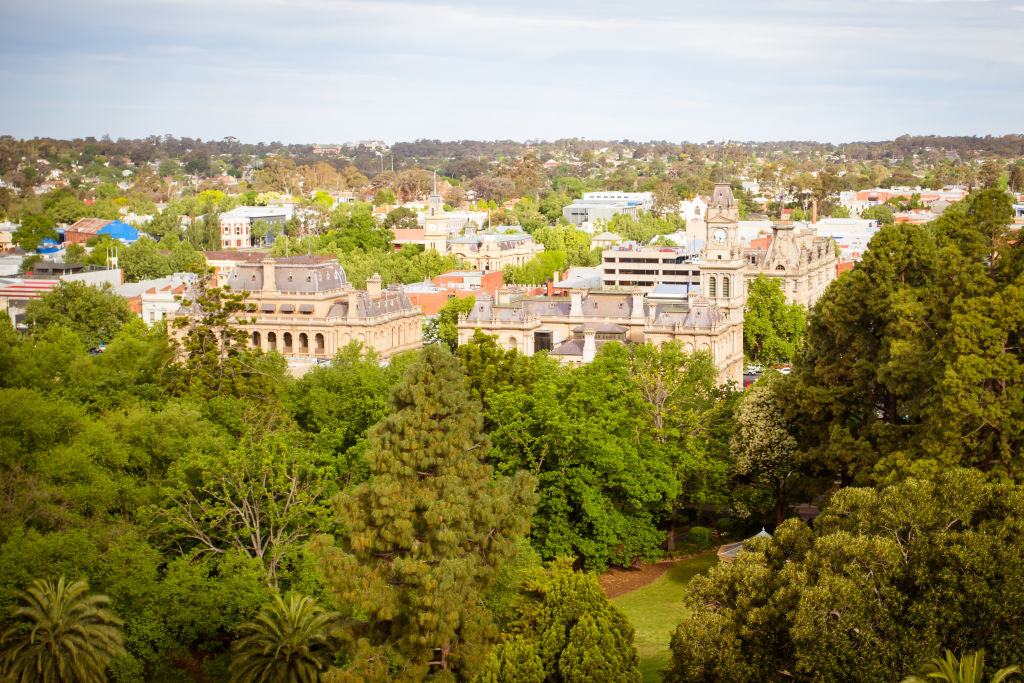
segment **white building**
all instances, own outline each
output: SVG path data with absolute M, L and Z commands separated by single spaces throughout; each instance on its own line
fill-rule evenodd
M 239 206 L 220 215 L 221 238 L 221 245 L 222 249 L 233 248 L 253 247 L 252 226 L 255 221 L 261 221 L 282 224 L 292 217 L 294 210 L 294 206 Z

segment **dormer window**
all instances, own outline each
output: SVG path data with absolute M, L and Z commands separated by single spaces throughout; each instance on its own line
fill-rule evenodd
M 290 273 L 288 277 L 288 282 L 292 282 L 293 281 L 293 277 Z

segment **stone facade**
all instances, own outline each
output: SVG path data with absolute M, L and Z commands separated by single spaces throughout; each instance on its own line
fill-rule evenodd
M 567 363 L 589 362 L 598 348 L 609 341 L 663 344 L 668 341 L 679 341 L 687 351 L 707 351 L 711 353 L 722 381 L 741 382 L 743 357 L 742 344 L 742 317 L 729 318 L 707 300 L 699 297 L 677 302 L 650 302 L 639 289 L 629 292 L 572 290 L 570 297 L 528 297 L 497 305 L 489 294 L 479 295 L 470 314 L 461 317 L 458 327 L 460 344 L 468 342 L 477 328 L 496 337 L 500 346 L 530 355 L 539 350 L 547 350 Z
M 821 296 L 829 284 L 837 277 L 838 265 L 835 244 L 832 240 L 817 236 L 814 226 L 795 227 L 792 223 L 781 222 L 773 225 L 773 234 L 766 250 L 748 250 L 743 253 L 746 262 L 745 277 L 747 285 L 759 275 L 778 280 L 788 300 L 811 308 Z
M 525 264 L 544 251 L 543 245 L 536 243 L 529 234 L 515 232 L 503 233 L 485 232 L 462 236 L 449 240 L 447 246 L 448 253 L 456 255 L 461 259 L 468 262 L 473 269 L 485 272 L 501 270 L 509 266 L 519 266 Z
M 728 184 L 720 184 L 715 187 L 705 218 L 707 246 L 697 259 L 685 258 L 677 265 L 689 271 L 678 275 L 682 279 L 699 279 L 700 296 L 691 291 L 680 300 L 650 299 L 639 286 L 628 290 L 572 290 L 569 297 L 530 297 L 498 305 L 489 295 L 481 295 L 468 315 L 460 317 L 459 326 L 459 343 L 466 343 L 477 328 L 496 337 L 503 348 L 517 349 L 528 355 L 543 349 L 569 363 L 589 362 L 602 344 L 611 341 L 660 344 L 677 341 L 689 352 L 706 351 L 711 354 L 721 381 L 742 384 L 743 354 L 743 311 L 746 300 L 745 279 L 748 265 L 739 235 L 737 203 Z
M 248 333 L 252 344 L 266 351 L 276 351 L 288 357 L 328 359 L 351 341 L 358 341 L 375 350 L 386 360 L 396 353 L 422 347 L 422 314 L 420 308 L 412 304 L 400 284 L 382 289 L 379 275 L 369 278 L 366 290 L 357 290 L 348 282 L 343 268 L 333 259 L 315 256 L 297 256 L 265 260 L 257 264 L 240 264 L 228 276 L 225 287 L 234 292 L 246 292 L 246 301 L 256 309 L 249 315 L 250 321 L 242 326 Z

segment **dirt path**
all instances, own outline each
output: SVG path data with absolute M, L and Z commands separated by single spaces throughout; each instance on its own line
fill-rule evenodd
M 661 576 L 672 566 L 682 558 L 673 558 L 667 560 L 663 560 L 653 563 L 641 563 L 638 567 L 625 569 L 619 568 L 613 568 L 598 577 L 599 583 L 609 599 L 615 598 L 643 587 L 653 582 Z
M 598 580 L 608 599 L 612 599 L 624 595 L 651 584 L 665 573 L 678 562 L 711 552 L 715 552 L 717 548 L 699 553 L 682 557 L 659 560 L 653 563 L 641 563 L 635 567 L 626 569 L 620 568 L 612 568 L 599 576 Z

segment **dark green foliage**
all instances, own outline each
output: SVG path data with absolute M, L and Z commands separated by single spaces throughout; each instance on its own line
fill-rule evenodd
M 808 329 L 806 351 L 781 389 L 790 417 L 799 416 L 797 437 L 812 472 L 849 482 L 896 481 L 906 475 L 929 476 L 955 465 L 980 467 L 1000 477 L 1019 478 L 1024 471 L 1021 449 L 1024 408 L 1019 359 L 1021 277 L 1024 272 L 1024 250 L 1008 231 L 1011 213 L 1007 196 L 995 189 L 974 193 L 929 226 L 896 225 L 879 230 L 862 260 L 851 272 L 832 284 L 816 305 Z
M 689 540 L 703 550 L 709 547 L 711 543 L 711 530 L 705 527 L 699 526 L 694 526 L 688 531 L 687 535 Z
M 481 675 L 482 681 L 539 681 L 583 683 L 594 681 L 638 682 L 640 678 L 638 667 L 639 659 L 633 645 L 633 629 L 621 611 L 609 604 L 594 575 L 572 571 L 568 561 L 551 562 L 546 569 L 537 569 L 532 572 L 521 597 L 515 605 L 517 617 L 509 626 L 507 640 L 492 651 Z
M 425 347 L 419 362 L 411 366 L 391 397 L 392 413 L 372 431 L 368 458 L 373 479 L 336 498 L 337 521 L 345 531 L 334 540 L 323 539 L 321 552 L 327 581 L 340 600 L 353 606 L 366 622 L 357 632 L 368 648 L 357 653 L 353 669 L 378 666 L 381 653 L 388 653 L 394 674 L 408 677 L 433 671 L 462 678 L 471 676 L 479 667 L 494 632 L 492 617 L 480 604 L 480 597 L 495 578 L 495 569 L 512 557 L 516 538 L 525 532 L 528 512 L 533 501 L 531 477 L 523 472 L 511 478 L 492 478 L 492 469 L 481 461 L 488 447 L 479 412 L 468 395 L 464 371 L 456 359 L 439 344 Z
M 337 352 L 330 364 L 314 368 L 293 384 L 288 385 L 285 403 L 299 427 L 310 435 L 312 445 L 317 449 L 332 453 L 344 464 L 347 476 L 355 478 L 354 484 L 368 475 L 368 467 L 364 456 L 369 445 L 367 434 L 370 428 L 388 414 L 388 396 L 393 386 L 398 382 L 407 363 L 415 360 L 416 354 L 393 358 L 388 365 L 382 366 L 376 353 L 357 342 L 352 342 Z
M 731 565 L 720 565 L 707 576 L 693 580 L 688 600 L 694 616 L 680 625 L 672 639 L 673 662 L 667 681 L 752 681 L 806 679 L 818 681 L 878 681 L 913 672 L 945 648 L 961 651 L 982 647 L 998 662 L 1012 662 L 1024 649 L 1024 633 L 1018 624 L 1024 605 L 1024 565 L 1018 560 L 1024 550 L 1024 490 L 1020 486 L 987 484 L 979 471 L 955 470 L 930 481 L 912 480 L 880 490 L 849 488 L 838 492 L 811 529 L 795 519 L 778 526 L 774 538 L 753 540 Z

